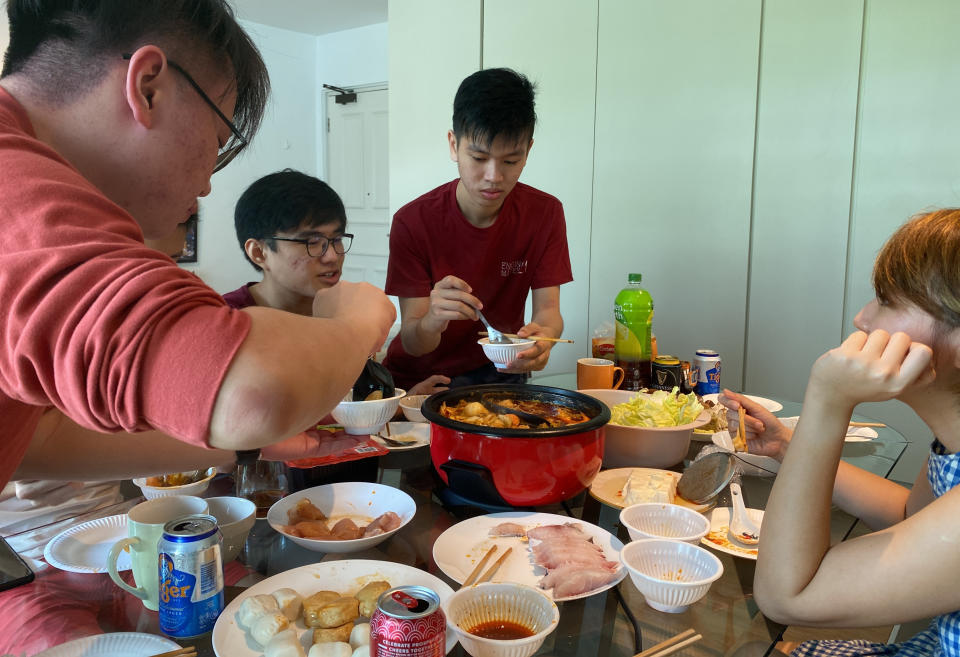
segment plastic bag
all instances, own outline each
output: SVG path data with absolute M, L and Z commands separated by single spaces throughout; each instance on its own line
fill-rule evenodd
M 371 358 L 366 361 L 364 368 L 353 387 L 353 401 L 362 401 L 389 398 L 395 396 L 395 387 L 392 375 L 386 367 Z
M 594 329 L 592 335 L 592 357 L 605 359 L 614 360 L 614 352 L 615 330 L 612 322 L 606 321 L 601 324 Z

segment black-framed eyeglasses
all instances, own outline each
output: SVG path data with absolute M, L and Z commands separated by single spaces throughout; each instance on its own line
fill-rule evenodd
M 232 121 L 225 116 L 219 108 L 185 69 L 168 58 L 166 63 L 173 69 L 180 73 L 223 122 L 229 127 L 235 139 L 233 145 L 229 141 L 219 150 L 214 172 L 221 170 L 235 158 L 243 148 L 247 146 L 248 142 Z M 122 54 L 124 60 L 132 59 L 132 54 Z
M 301 243 L 305 245 L 308 255 L 312 257 L 322 257 L 327 251 L 329 247 L 332 243 L 335 253 L 341 255 L 345 254 L 350 248 L 352 244 L 353 234 L 345 233 L 337 237 L 331 239 L 321 235 L 305 238 L 291 238 L 274 236 L 267 239 L 282 241 Z

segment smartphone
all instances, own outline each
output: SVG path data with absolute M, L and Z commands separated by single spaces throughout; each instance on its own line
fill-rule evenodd
M 27 564 L 7 542 L 0 536 L 0 591 L 10 589 L 23 584 L 31 582 L 35 577 L 34 573 Z

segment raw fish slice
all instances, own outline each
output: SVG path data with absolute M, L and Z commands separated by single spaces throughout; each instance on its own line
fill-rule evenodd
M 391 511 L 387 511 L 379 516 L 366 527 L 363 533 L 364 537 L 376 536 L 393 530 L 400 526 L 402 521 L 396 513 Z
M 581 565 L 569 565 L 552 570 L 540 581 L 539 586 L 544 589 L 553 589 L 553 599 L 565 598 L 578 595 L 592 591 L 616 579 L 617 573 L 606 569 L 586 568 Z
M 527 531 L 527 536 L 532 539 L 543 540 L 574 539 L 590 540 L 590 536 L 583 532 L 578 524 L 574 523 L 568 523 L 563 525 L 552 525 L 537 527 Z
M 578 564 L 600 568 L 616 570 L 617 564 L 605 559 L 603 553 L 592 546 L 564 547 L 559 547 L 545 543 L 541 543 L 533 548 L 534 558 L 537 564 L 551 570 L 569 564 Z
M 504 522 L 490 529 L 489 534 L 490 537 L 526 537 L 526 528 L 516 523 L 508 522 Z
M 561 549 L 592 549 L 602 553 L 602 548 L 593 542 L 581 539 L 557 539 L 559 540 L 541 541 L 532 544 L 536 547 L 554 546 Z

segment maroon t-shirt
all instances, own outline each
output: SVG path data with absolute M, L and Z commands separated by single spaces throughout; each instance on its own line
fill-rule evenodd
M 456 203 L 457 179 L 431 191 L 401 208 L 395 215 L 391 230 L 386 293 L 406 298 L 428 297 L 434 285 L 449 274 L 466 281 L 484 305 L 484 314 L 494 327 L 507 332 L 515 332 L 524 325 L 525 301 L 530 290 L 561 285 L 572 280 L 562 205 L 555 197 L 519 182 L 507 197 L 495 223 L 487 228 L 477 228 L 467 221 Z M 452 321 L 443 333 L 437 350 L 415 358 L 404 352 L 399 334 L 390 344 L 384 363 L 393 374 L 398 386 L 406 388 L 433 374 L 459 375 L 489 363 L 477 342 L 484 327 L 480 322 Z

